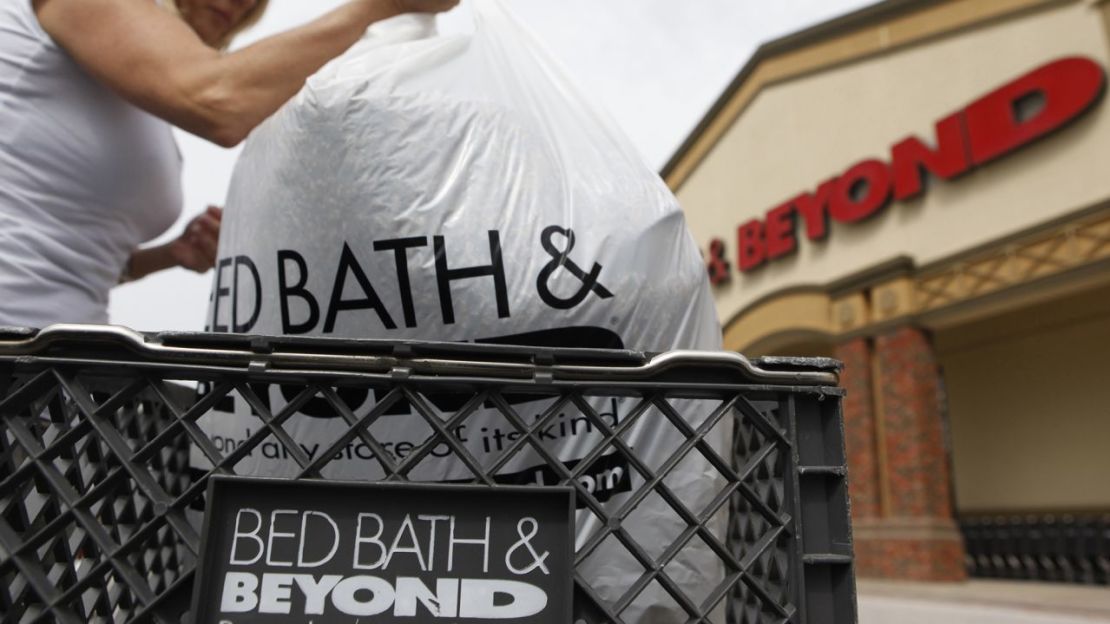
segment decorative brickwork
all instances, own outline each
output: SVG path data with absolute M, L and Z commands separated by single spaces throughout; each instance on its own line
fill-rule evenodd
M 871 369 L 871 351 L 867 339 L 858 338 L 837 347 L 835 356 L 845 364 L 841 382 L 847 393 L 843 403 L 845 422 L 846 447 L 850 474 L 849 488 L 853 521 L 863 518 L 878 518 L 881 514 L 881 505 L 877 437 L 873 399 L 873 387 Z
M 917 328 L 906 327 L 876 338 L 876 354 L 882 378 L 880 389 L 889 485 L 889 515 L 897 517 L 953 518 L 948 460 L 944 440 L 938 366 L 925 333 Z
M 848 393 L 844 407 L 857 572 L 858 576 L 920 581 L 958 581 L 966 579 L 963 544 L 953 518 L 949 465 L 944 441 L 943 412 L 938 366 L 927 334 L 918 328 L 902 327 L 874 339 L 873 345 L 864 337 L 839 345 L 836 356 L 846 364 L 842 382 Z
M 964 564 L 964 546 L 953 523 L 948 531 L 920 531 L 919 535 L 896 535 L 900 528 L 897 521 L 880 522 L 871 530 L 864 526 L 858 527 L 854 536 L 857 572 L 862 577 L 915 581 L 944 582 L 957 582 L 967 580 Z

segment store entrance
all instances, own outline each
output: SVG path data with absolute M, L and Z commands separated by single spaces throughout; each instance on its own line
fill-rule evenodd
M 935 346 L 947 392 L 956 508 L 965 536 L 974 576 L 1107 584 L 1110 570 L 1110 487 L 1106 486 L 1110 468 L 1110 287 L 1104 287 L 934 332 Z

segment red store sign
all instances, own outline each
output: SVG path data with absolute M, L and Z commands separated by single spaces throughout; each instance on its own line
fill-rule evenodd
M 737 263 L 741 272 L 748 272 L 794 253 L 798 247 L 798 226 L 800 220 L 808 241 L 824 241 L 829 235 L 829 219 L 849 225 L 876 216 L 893 201 L 909 200 L 924 193 L 924 172 L 948 181 L 996 160 L 1068 124 L 1091 109 L 1105 91 L 1105 74 L 1099 63 L 1084 57 L 1066 57 L 1049 63 L 988 94 L 936 123 L 936 148 L 932 148 L 913 135 L 892 146 L 890 163 L 873 158 L 857 163 L 841 175 L 768 211 L 763 219 L 752 220 L 739 226 L 737 234 Z M 724 240 L 715 239 L 710 244 L 708 269 L 712 283 L 718 285 L 730 280 L 731 269 Z

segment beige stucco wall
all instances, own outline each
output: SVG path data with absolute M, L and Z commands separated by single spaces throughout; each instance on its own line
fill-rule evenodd
M 936 345 L 948 392 L 954 459 L 954 475 L 958 509 L 962 512 L 1108 509 L 1110 505 L 1110 386 L 1106 363 L 1110 348 L 1110 289 L 1105 289 L 952 330 L 937 332 Z
M 762 91 L 678 192 L 697 242 L 705 249 L 713 237 L 726 239 L 734 267 L 736 226 L 766 211 L 869 157 L 889 158 L 889 146 L 912 133 L 932 142 L 935 121 L 1014 78 L 1058 57 L 1076 54 L 1090 56 L 1108 66 L 1108 45 L 1101 9 L 1084 1 L 1024 14 L 774 86 Z M 799 254 L 740 276 L 716 292 L 720 317 L 726 322 L 758 299 L 786 288 L 826 284 L 906 254 L 921 266 L 1110 199 L 1110 99 L 1104 99 L 1096 110 L 1063 131 L 951 183 L 936 183 L 920 201 L 894 204 L 873 221 L 849 226 L 833 223 L 828 242 L 810 243 L 799 228 Z

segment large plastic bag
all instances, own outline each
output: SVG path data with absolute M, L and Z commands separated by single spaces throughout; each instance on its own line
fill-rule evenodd
M 375 25 L 361 42 L 309 80 L 301 93 L 250 136 L 235 171 L 224 220 L 210 322 L 211 330 L 261 334 L 489 342 L 574 347 L 624 348 L 654 352 L 678 349 L 720 349 L 720 332 L 701 259 L 673 195 L 615 126 L 588 103 L 498 2 L 472 2 L 477 18 L 474 36 L 439 37 L 432 17 L 407 15 Z M 645 570 L 612 537 L 579 568 L 604 599 L 616 601 Z M 624 522 L 625 529 L 657 557 L 687 526 L 653 493 Z M 695 450 L 665 481 L 698 514 L 723 487 L 716 471 Z M 666 570 L 699 601 L 724 578 L 719 560 L 697 539 Z M 652 469 L 665 462 L 685 439 L 658 412 L 646 416 L 624 438 Z M 510 427 L 493 409 L 474 415 L 460 437 L 483 466 L 496 461 Z M 574 462 L 598 444 L 601 434 L 569 409 L 548 444 L 562 461 Z M 644 479 L 617 455 L 608 459 L 594 495 L 613 512 L 626 502 Z M 419 416 L 381 418 L 370 430 L 400 457 L 433 434 Z M 238 400 L 233 411 L 204 419 L 205 432 L 229 449 L 261 426 L 248 405 Z M 341 420 L 318 414 L 297 414 L 284 425 L 306 449 L 327 447 L 347 429 Z M 621 616 L 627 622 L 673 622 L 687 619 L 655 584 Z M 382 471 L 363 444 L 326 468 L 330 479 L 376 479 Z M 439 457 L 420 463 L 411 476 L 426 481 L 466 480 L 472 474 L 460 462 Z M 235 467 L 238 473 L 285 477 L 298 472 L 294 462 L 256 452 Z M 530 449 L 517 455 L 501 472 L 523 475 L 530 484 L 542 460 Z M 626 401 L 606 400 L 593 407 L 616 422 L 633 407 Z M 578 545 L 603 525 L 593 513 L 579 511 Z M 675 403 L 696 427 L 709 410 L 695 402 Z M 725 457 L 727 427 L 721 426 L 710 442 Z M 523 415 L 539 416 L 548 402 L 517 406 Z M 276 411 L 289 399 L 274 387 L 267 398 Z M 359 416 L 374 407 L 371 395 L 352 407 Z

